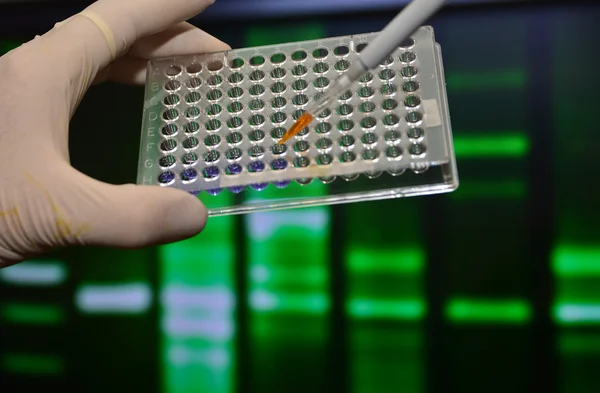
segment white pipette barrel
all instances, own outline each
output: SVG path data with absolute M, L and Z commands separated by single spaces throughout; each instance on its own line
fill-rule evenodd
M 353 82 L 362 76 L 365 72 L 378 66 L 387 56 L 395 51 L 400 45 L 407 38 L 439 9 L 446 0 L 413 0 L 392 20 L 360 54 L 346 73 L 351 82 Z

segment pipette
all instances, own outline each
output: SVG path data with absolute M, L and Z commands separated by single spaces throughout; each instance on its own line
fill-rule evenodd
M 436 12 L 446 0 L 413 0 L 389 23 L 352 63 L 348 71 L 336 78 L 329 88 L 324 90 L 320 98 L 313 102 L 284 135 L 278 143 L 280 145 L 301 131 L 311 123 L 316 115 L 320 114 L 334 100 L 347 90 L 352 84 L 370 70 L 378 66 L 381 62 L 398 48 L 402 42 Z

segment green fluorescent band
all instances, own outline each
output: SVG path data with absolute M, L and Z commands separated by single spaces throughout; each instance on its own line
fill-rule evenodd
M 54 261 L 26 261 L 0 270 L 0 281 L 8 284 L 22 286 L 55 286 L 63 284 L 66 280 L 67 276 L 67 270 L 64 262 Z
M 151 306 L 152 300 L 152 295 L 150 287 L 147 283 L 140 282 L 138 283 L 134 282 L 130 283 L 106 284 L 85 284 L 78 288 L 76 292 L 75 299 L 77 307 L 81 312 L 89 314 L 138 314 L 147 312 Z
M 382 319 L 380 318 L 410 321 L 420 320 L 425 317 L 426 311 L 426 305 L 421 299 L 403 299 L 399 298 L 389 299 L 372 299 L 354 298 L 348 302 L 348 312 L 351 317 L 358 319 Z
M 460 73 L 456 72 L 448 73 L 446 76 L 447 87 L 449 91 L 471 91 L 494 90 L 523 90 L 526 86 L 527 78 L 525 69 L 518 69 L 514 70 L 477 72 Z
M 205 240 L 208 246 L 196 244 L 192 241 L 185 241 L 162 247 L 160 251 L 161 259 L 167 263 L 170 267 L 164 269 L 163 274 L 163 278 L 165 282 L 178 281 L 198 283 L 192 278 L 192 275 L 196 275 L 203 285 L 208 282 L 212 282 L 219 283 L 223 278 L 224 270 L 228 263 L 234 259 L 235 255 L 235 248 L 230 242 L 228 238 L 220 239 L 214 239 L 207 232 Z M 218 224 L 216 218 L 212 218 L 211 227 Z M 207 263 L 198 263 L 201 261 L 210 261 Z
M 298 313 L 303 314 L 323 314 L 329 309 L 329 299 L 324 293 L 303 293 L 299 294 L 289 293 L 276 293 L 264 290 L 257 290 L 250 292 L 250 303 L 253 311 L 258 312 Z
M 64 366 L 62 358 L 46 355 L 20 354 L 4 354 L 2 357 L 2 365 L 4 370 L 10 373 L 19 374 L 31 374 L 35 375 L 44 374 L 58 374 L 63 372 Z
M 56 325 L 64 322 L 64 310 L 60 307 L 56 305 L 27 304 L 13 303 L 7 303 L 2 306 L 1 311 L 2 320 L 10 323 L 21 324 L 48 325 Z
M 556 322 L 562 325 L 600 325 L 600 302 L 558 302 L 553 309 L 553 315 Z
M 423 250 L 419 248 L 404 249 L 392 250 L 382 249 L 352 248 L 347 252 L 348 258 L 348 266 L 351 271 L 358 274 L 370 272 L 385 272 L 416 275 L 423 272 L 425 264 L 425 254 Z
M 530 143 L 525 131 L 515 131 L 510 130 L 506 131 L 493 131 L 488 134 L 466 135 L 463 133 L 457 133 L 453 140 L 455 152 L 458 159 L 475 158 L 520 158 L 524 157 L 529 153 Z
M 555 274 L 561 277 L 581 277 L 600 276 L 600 247 L 589 247 L 579 246 L 561 245 L 554 250 L 552 258 L 552 266 Z
M 526 323 L 531 319 L 532 313 L 529 303 L 523 300 L 497 300 L 471 299 L 457 298 L 449 301 L 446 308 L 446 315 L 449 320 L 456 323 L 491 323 L 522 324 Z
M 458 200 L 485 199 L 485 198 L 504 199 L 520 199 L 524 198 L 527 192 L 527 187 L 525 182 L 521 180 L 506 180 L 478 181 L 466 180 L 461 182 L 459 188 L 454 192 L 450 194 L 450 198 Z
M 254 264 L 250 270 L 250 275 L 254 284 L 277 285 L 282 284 L 283 286 L 287 282 L 295 280 L 307 283 L 309 286 L 318 285 L 326 285 L 328 280 L 327 272 L 321 267 L 317 266 L 311 266 L 292 268 L 279 268 L 267 265 L 268 264 Z
M 252 215 L 248 217 L 249 235 L 255 243 L 251 246 L 262 248 L 252 256 L 260 259 L 281 259 L 281 244 L 288 242 L 298 251 L 305 253 L 310 253 L 312 247 L 301 247 L 305 242 L 312 245 L 325 243 L 323 237 L 328 237 L 329 223 L 328 209 L 312 208 L 308 210 L 294 210 L 270 212 L 261 212 L 259 216 Z M 323 249 L 317 249 L 316 253 L 322 256 Z M 269 252 L 270 256 L 265 258 L 263 252 Z

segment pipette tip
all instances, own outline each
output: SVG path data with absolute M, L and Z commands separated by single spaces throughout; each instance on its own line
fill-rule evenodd
M 279 146 L 284 143 L 292 137 L 296 135 L 311 123 L 313 119 L 313 117 L 310 113 L 306 112 L 301 115 L 288 131 L 284 135 L 278 143 Z

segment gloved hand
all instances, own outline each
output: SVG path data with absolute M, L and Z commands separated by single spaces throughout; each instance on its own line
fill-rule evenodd
M 99 0 L 82 12 L 58 24 L 47 33 L 0 57 L 0 268 L 31 258 L 59 246 L 88 245 L 135 248 L 181 240 L 197 234 L 204 228 L 207 217 L 206 209 L 199 200 L 186 192 L 153 186 L 109 185 L 87 177 L 70 166 L 68 144 L 69 122 L 83 95 L 93 83 L 109 79 L 120 82 L 144 84 L 147 58 L 207 52 L 230 49 L 227 45 L 184 21 L 204 10 L 215 0 Z

